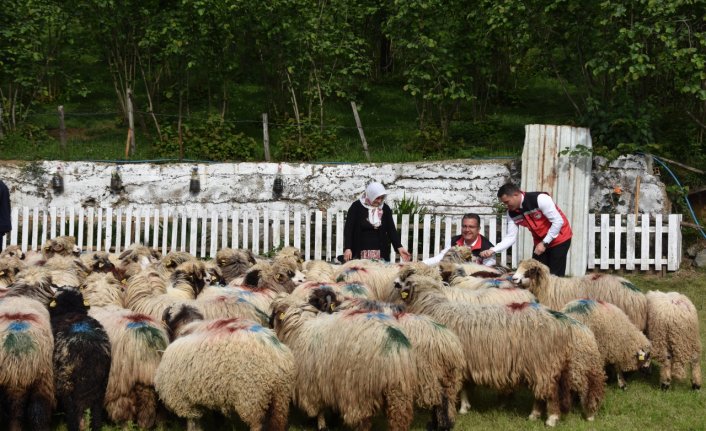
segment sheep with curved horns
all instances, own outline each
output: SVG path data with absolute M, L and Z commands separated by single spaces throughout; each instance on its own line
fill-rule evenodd
M 106 307 L 98 307 L 92 306 L 89 314 L 100 322 L 107 332 L 111 346 L 112 357 L 104 404 L 108 416 L 113 422 L 122 423 L 132 421 L 141 428 L 150 428 L 155 424 L 158 408 L 158 399 L 154 386 L 156 371 L 161 359 L 161 352 L 168 346 L 169 338 L 165 326 L 160 322 L 146 315 L 112 306 Z
M 223 248 L 217 251 L 215 262 L 221 268 L 222 274 L 227 284 L 234 279 L 244 275 L 248 269 L 257 263 L 254 255 L 251 251 L 243 249 Z
M 415 363 L 409 338 L 391 316 L 380 313 L 359 313 L 350 315 L 332 314 L 322 314 L 313 306 L 298 299 L 280 296 L 274 301 L 271 323 L 280 339 L 289 346 L 294 354 L 297 369 L 293 400 L 309 417 L 318 417 L 328 407 L 340 413 L 345 425 L 362 430 L 371 430 L 373 418 L 380 409 L 385 408 L 390 431 L 409 430 L 413 417 L 413 398 L 412 391 L 416 383 Z M 320 420 L 319 430 L 325 426 Z
M 81 427 L 85 410 L 91 408 L 91 429 L 97 430 L 101 428 L 103 421 L 103 406 L 111 363 L 111 348 L 107 333 L 101 324 L 88 314 L 89 306 L 78 290 L 59 288 L 53 300 L 49 305 L 51 323 L 55 341 L 53 359 L 57 399 L 66 416 L 68 431 L 78 431 Z
M 198 421 L 206 410 L 216 410 L 227 416 L 235 413 L 253 430 L 286 430 L 295 372 L 294 358 L 290 349 L 279 341 L 272 331 L 252 321 L 238 318 L 206 320 L 192 307 L 180 306 L 165 310 L 164 318 L 176 338 L 165 350 L 155 378 L 155 386 L 164 404 L 178 416 L 188 420 L 188 430 L 198 429 Z
M 4 420 L 10 431 L 19 431 L 23 429 L 50 430 L 51 414 L 55 405 L 54 380 L 52 358 L 54 344 L 48 311 L 44 305 L 37 300 L 19 295 L 4 296 L 0 301 L 0 396 L 0 402 L 5 404 L 4 409 L 7 414 Z
M 669 388 L 673 377 L 677 379 L 684 379 L 686 375 L 686 369 L 687 363 L 691 368 L 692 389 L 698 390 L 701 386 L 702 380 L 700 361 L 701 353 L 701 342 L 699 332 L 699 322 L 696 308 L 687 296 L 677 292 L 669 292 L 649 291 L 647 295 L 648 318 L 647 327 L 647 336 L 651 340 L 653 357 L 660 366 L 660 387 L 665 390 Z
M 503 305 L 475 305 L 450 301 L 439 292 L 434 280 L 426 277 L 414 275 L 407 278 L 400 287 L 401 296 L 405 298 L 408 312 L 425 314 L 448 327 L 458 335 L 464 350 L 466 371 L 472 383 L 490 386 L 504 391 L 526 383 L 535 396 L 535 405 L 529 419 L 536 419 L 541 412 L 541 404 L 546 403 L 548 416 L 546 424 L 553 427 L 558 420 L 561 412 L 569 409 L 572 392 L 578 393 L 587 419 L 592 420 L 603 398 L 605 377 L 599 351 L 593 335 L 587 327 L 561 313 L 549 309 L 537 303 L 526 302 Z M 461 413 L 468 409 L 468 399 L 462 399 Z
M 471 304 L 508 304 L 518 302 L 535 302 L 536 299 L 533 294 L 525 289 L 515 288 L 501 288 L 489 287 L 473 290 L 453 287 L 445 285 L 436 278 L 429 278 L 430 283 L 429 286 L 437 290 L 437 292 L 445 297 L 449 300 Z M 406 279 L 414 275 L 421 275 L 417 271 L 410 267 L 401 270 L 398 277 L 395 282 L 395 287 L 399 288 Z M 396 303 L 400 303 L 406 300 L 404 291 L 397 289 L 390 295 L 390 301 Z
M 76 239 L 72 236 L 59 236 L 48 240 L 42 245 L 41 250 L 42 254 L 45 259 L 49 259 L 55 256 L 72 256 L 76 257 L 80 256 L 81 250 L 76 244 Z
M 587 299 L 570 301 L 564 308 L 562 312 L 588 326 L 593 332 L 603 359 L 606 366 L 611 366 L 615 370 L 619 387 L 624 390 L 627 388 L 622 372 L 649 369 L 650 359 L 651 343 L 643 333 L 632 323 L 624 312 L 616 306 L 606 302 Z
M 555 310 L 561 309 L 570 301 L 583 298 L 606 301 L 619 307 L 641 331 L 645 331 L 647 320 L 647 301 L 645 295 L 635 286 L 624 278 L 605 274 L 594 274 L 581 277 L 560 277 L 550 274 L 548 267 L 532 258 L 521 262 L 512 277 L 513 281 L 524 286 L 537 297 L 539 302 Z

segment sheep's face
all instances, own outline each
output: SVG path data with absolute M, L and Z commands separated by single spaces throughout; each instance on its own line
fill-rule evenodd
M 444 282 L 449 283 L 454 279 L 458 277 L 465 277 L 466 275 L 464 268 L 452 262 L 443 261 L 439 263 L 439 270 L 441 277 Z
M 0 257 L 4 257 L 7 256 L 16 258 L 22 260 L 24 260 L 26 256 L 19 246 L 15 245 L 11 245 L 7 247 L 1 252 L 0 253 Z
M 170 306 L 165 309 L 162 315 L 162 321 L 167 328 L 170 341 L 172 341 L 177 337 L 187 335 L 183 330 L 184 327 L 191 322 L 203 320 L 203 315 L 194 307 L 186 305 L 181 305 L 179 306 Z
M 90 270 L 93 272 L 101 272 L 106 273 L 111 272 L 114 268 L 114 264 L 110 261 L 108 253 L 104 252 L 97 252 L 92 255 L 92 259 L 90 261 Z
M 545 267 L 546 271 L 543 271 L 542 264 L 535 260 L 531 259 L 522 262 L 512 276 L 512 282 L 518 285 L 527 286 L 533 281 L 537 280 L 542 276 L 543 272 L 548 272 L 548 268 Z
M 88 301 L 84 300 L 83 296 L 80 291 L 71 288 L 63 287 L 59 287 L 49 304 L 49 312 L 52 317 L 62 315 L 68 313 L 76 313 L 86 315 L 90 307 Z
M 73 255 L 78 257 L 82 251 L 77 245 L 76 247 L 73 237 L 64 236 L 63 237 L 59 237 L 47 241 L 42 247 L 42 252 L 45 258 L 48 259 L 56 255 L 65 256 Z
M 320 312 L 331 313 L 341 304 L 341 301 L 333 290 L 328 287 L 320 287 L 312 290 L 308 303 L 318 309 Z
M 139 245 L 134 245 L 122 252 L 118 257 L 123 266 L 131 264 L 138 264 L 143 270 L 160 259 L 160 256 L 158 252 L 147 247 Z
M 217 266 L 212 264 L 206 265 L 206 277 L 205 282 L 206 280 L 207 285 L 216 285 L 225 286 L 226 282 L 224 278 L 221 269 Z
M 643 371 L 649 370 L 651 365 L 651 355 L 648 347 L 641 349 L 637 352 L 636 357 L 638 364 L 639 369 Z
M 17 273 L 21 270 L 20 265 L 19 259 L 14 259 L 7 258 L 0 260 L 0 285 L 4 285 L 7 286 L 11 284 L 15 281 Z
M 406 303 L 410 302 L 413 298 L 414 294 L 416 290 L 417 280 L 413 277 L 411 277 L 402 282 L 395 282 L 395 287 L 401 299 Z
M 193 288 L 196 295 L 197 295 L 202 291 L 206 284 L 207 274 L 204 263 L 200 261 L 189 261 L 179 265 L 175 270 L 173 277 L 174 280 L 182 280 L 190 284 Z
M 269 320 L 269 326 L 278 334 L 279 334 L 283 326 L 286 319 L 291 316 L 293 308 L 288 304 L 283 301 L 279 301 L 275 300 L 273 303 L 273 310 Z

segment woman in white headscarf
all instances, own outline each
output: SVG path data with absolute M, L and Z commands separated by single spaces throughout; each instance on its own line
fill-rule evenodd
M 399 234 L 395 227 L 390 207 L 384 201 L 387 193 L 383 185 L 372 181 L 367 187 L 364 193 L 350 207 L 347 214 L 344 231 L 344 260 L 359 259 L 369 259 L 390 260 L 390 246 L 393 246 L 403 261 L 410 261 L 411 254 L 402 246 Z

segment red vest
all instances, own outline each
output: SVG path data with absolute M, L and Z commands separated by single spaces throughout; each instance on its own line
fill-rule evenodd
M 508 211 L 508 213 L 516 225 L 528 228 L 532 235 L 533 239 L 535 245 L 542 241 L 551 227 L 551 223 L 538 207 L 537 199 L 540 194 L 548 194 L 544 192 L 523 192 L 524 198 L 521 207 L 515 211 Z M 553 239 L 549 245 L 551 247 L 558 245 L 572 238 L 572 233 L 570 225 L 566 217 L 557 205 L 557 210 L 561 216 L 564 222 L 557 237 Z

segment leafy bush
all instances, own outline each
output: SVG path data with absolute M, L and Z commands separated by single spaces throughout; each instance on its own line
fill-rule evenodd
M 10 149 L 15 148 L 27 150 L 36 149 L 42 146 L 56 144 L 56 142 L 47 132 L 43 127 L 28 123 L 22 123 L 16 130 L 5 133 L 4 138 L 0 142 L 0 148 L 5 148 Z
M 395 200 L 393 203 L 392 212 L 395 214 L 419 214 L 421 218 L 428 213 L 428 209 L 424 205 L 420 205 L 417 198 L 407 198 L 404 192 L 401 200 Z
M 310 161 L 319 159 L 329 156 L 333 153 L 334 145 L 337 139 L 335 132 L 331 128 L 322 130 L 319 126 L 314 125 L 308 122 L 301 123 L 299 128 L 294 120 L 289 120 L 283 130 L 282 135 L 278 142 L 278 156 L 280 160 L 289 161 Z
M 236 131 L 233 124 L 223 120 L 217 115 L 210 115 L 206 121 L 198 121 L 182 124 L 182 136 L 185 158 L 224 161 L 228 160 L 237 161 L 248 161 L 254 158 L 257 145 L 255 140 Z M 162 128 L 163 140 L 155 143 L 158 154 L 163 157 L 174 157 L 179 154 L 178 131 L 176 127 L 170 125 Z

